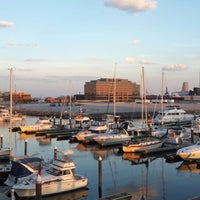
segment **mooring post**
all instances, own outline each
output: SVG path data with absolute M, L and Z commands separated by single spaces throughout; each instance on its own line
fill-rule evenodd
M 35 199 L 37 200 L 41 200 L 42 192 L 42 183 L 40 174 L 38 173 L 36 181 L 36 195 Z
M 54 160 L 58 159 L 57 158 L 57 147 L 55 145 L 54 150 Z
M 24 153 L 24 155 L 27 155 L 27 140 L 25 140 Z
M 62 117 L 60 117 L 60 127 L 62 127 Z
M 191 130 L 191 142 L 194 143 L 194 131 L 192 127 Z
M 3 136 L 1 134 L 0 139 L 0 148 L 3 148 Z
M 99 198 L 103 197 L 102 196 L 102 160 L 101 156 L 99 156 L 98 163 L 99 178 Z
M 15 198 L 14 191 L 15 193 L 14 189 L 11 189 L 11 200 L 15 200 Z

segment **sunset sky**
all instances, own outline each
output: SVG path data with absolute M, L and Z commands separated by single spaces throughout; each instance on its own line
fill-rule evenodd
M 113 78 L 116 70 L 116 78 L 124 78 L 137 83 L 141 85 L 141 78 L 142 66 L 144 66 L 146 88 L 148 93 L 160 94 L 162 87 L 162 72 L 164 72 L 164 87 L 168 87 L 169 92 L 180 91 L 183 82 L 188 82 L 191 90 L 195 87 L 199 87 L 200 61 L 200 11 L 199 13 L 200 4 L 199 0 L 125 0 L 27 0 L 0 0 L 1 5 L 0 14 L 0 90 L 9 90 L 9 68 L 13 67 L 13 90 L 22 91 L 27 93 L 31 93 L 33 97 L 45 97 L 49 96 L 56 97 L 62 95 L 84 93 L 84 83 L 88 81 L 103 78 Z

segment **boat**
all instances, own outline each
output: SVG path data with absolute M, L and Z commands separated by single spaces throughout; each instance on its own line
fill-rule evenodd
M 9 122 L 11 117 L 10 118 L 10 114 L 9 109 L 8 110 L 5 106 L 1 105 L 0 106 L 0 122 Z M 25 120 L 26 116 L 19 113 L 15 113 L 13 114 L 12 115 L 12 121 L 20 121 Z
M 141 138 L 134 139 L 134 138 L 130 141 L 126 143 L 123 144 L 122 148 L 123 152 L 143 152 L 155 149 L 162 147 L 163 143 L 164 142 L 156 138 L 152 137 L 143 137 Z
M 53 129 L 55 128 L 52 123 L 51 120 L 51 118 L 41 117 L 36 121 L 37 122 L 33 125 L 23 125 L 19 126 L 20 132 L 23 133 L 33 133 L 38 131 L 49 130 Z
M 74 137 L 80 142 L 82 142 L 86 140 L 87 137 L 89 140 L 89 137 L 97 136 L 98 134 L 105 133 L 107 131 L 108 127 L 106 123 L 104 122 L 100 123 L 102 122 L 96 122 L 98 121 L 94 122 L 93 122 L 89 128 L 90 129 L 79 131 L 76 135 L 72 136 Z
M 74 173 L 75 167 L 75 163 L 68 157 L 68 153 L 70 155 L 72 151 L 68 151 L 70 152 L 65 152 L 64 157 L 66 159 L 62 159 L 56 158 L 52 162 L 47 169 L 43 169 L 37 174 L 41 174 L 41 183 L 42 196 L 54 195 L 65 192 L 74 191 L 74 190 L 86 188 L 88 184 L 88 179 L 82 175 L 78 175 Z M 36 175 L 25 181 L 21 183 L 13 185 L 12 189 L 14 189 L 17 195 L 21 198 L 28 197 L 26 198 L 35 197 L 36 193 L 36 181 L 38 176 L 40 176 L 40 175 Z
M 196 160 L 200 159 L 200 141 L 196 141 L 198 142 L 196 144 L 181 148 L 182 149 L 177 150 L 176 155 L 180 156 L 183 160 Z
M 185 113 L 187 112 L 179 107 L 180 106 L 175 105 L 171 105 L 167 107 L 169 108 L 162 111 L 164 112 L 160 111 L 158 113 L 153 120 L 153 124 L 177 124 L 175 123 L 184 124 L 191 124 L 192 120 L 194 119 L 194 115 L 193 114 Z
M 6 180 L 5 180 L 4 184 L 8 186 L 13 186 L 14 184 L 18 184 L 22 183 L 27 180 L 37 175 L 38 171 L 43 163 L 43 159 L 36 157 L 23 157 L 18 159 L 12 160 L 11 165 L 12 166 L 9 174 Z
M 6 160 L 10 158 L 11 149 L 8 147 L 3 147 L 1 148 L 0 149 L 0 160 Z
M 125 142 L 130 141 L 133 137 L 133 135 L 129 135 L 127 131 L 127 129 L 128 123 L 124 123 L 118 128 L 116 128 L 111 131 L 104 134 L 99 135 L 93 138 L 93 140 L 99 144 L 101 146 L 106 146 L 117 145 L 121 145 Z
M 11 170 L 11 165 L 9 159 L 8 161 L 7 161 L 2 162 L 1 160 L 0 167 L 0 185 L 3 185 L 5 180 L 6 180 Z
M 5 106 L 1 105 L 0 108 L 0 122 L 4 122 L 5 120 L 5 119 L 9 118 L 10 114 L 9 116 L 9 112 L 8 108 L 7 110 Z

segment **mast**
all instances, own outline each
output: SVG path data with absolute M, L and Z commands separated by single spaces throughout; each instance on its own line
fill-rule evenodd
M 10 132 L 9 137 L 9 143 L 10 153 L 10 157 L 12 154 L 12 77 L 13 69 L 11 68 L 9 68 L 10 74 L 10 129 L 9 134 Z
M 115 64 L 114 75 L 114 88 L 113 97 L 114 111 L 114 118 L 116 115 L 116 70 L 117 64 Z
M 69 116 L 70 130 L 72 127 L 72 118 L 71 120 L 72 116 L 72 108 L 71 95 L 71 79 L 70 81 L 70 85 L 69 83 L 70 88 L 69 89 L 70 92 L 69 99 L 70 97 L 69 101 L 70 99 L 69 104 Z
M 164 72 L 162 72 L 162 90 L 161 94 L 162 92 L 161 97 L 161 104 L 162 118 L 161 125 L 163 125 L 163 109 L 164 111 L 163 105 L 164 101 L 163 103 L 163 94 L 164 80 Z

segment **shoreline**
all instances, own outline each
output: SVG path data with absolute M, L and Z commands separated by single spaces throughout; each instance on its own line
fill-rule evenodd
M 54 116 L 58 118 L 69 118 L 69 113 L 71 108 L 72 117 L 73 117 L 81 113 L 84 115 L 88 115 L 92 118 L 101 118 L 106 115 L 109 114 L 113 115 L 114 113 L 114 107 L 113 103 L 88 103 L 76 104 L 71 107 L 64 105 L 57 105 L 52 107 L 49 103 L 40 104 L 36 103 L 38 104 L 21 104 L 17 105 L 13 108 L 13 112 L 16 112 L 24 114 L 30 116 L 50 116 L 48 117 Z M 121 119 L 132 119 L 141 118 L 142 113 L 142 109 L 144 113 L 146 109 L 151 116 L 154 116 L 157 111 L 162 110 L 162 105 L 160 104 L 156 104 L 150 103 L 146 105 L 146 108 L 142 108 L 142 104 L 134 103 L 125 103 L 117 102 L 115 108 L 116 112 L 115 114 L 120 116 Z M 172 104 L 179 106 L 188 113 L 194 114 L 195 115 L 199 115 L 200 113 L 200 104 L 182 103 L 181 103 Z M 165 109 L 171 104 L 163 104 L 163 109 Z

